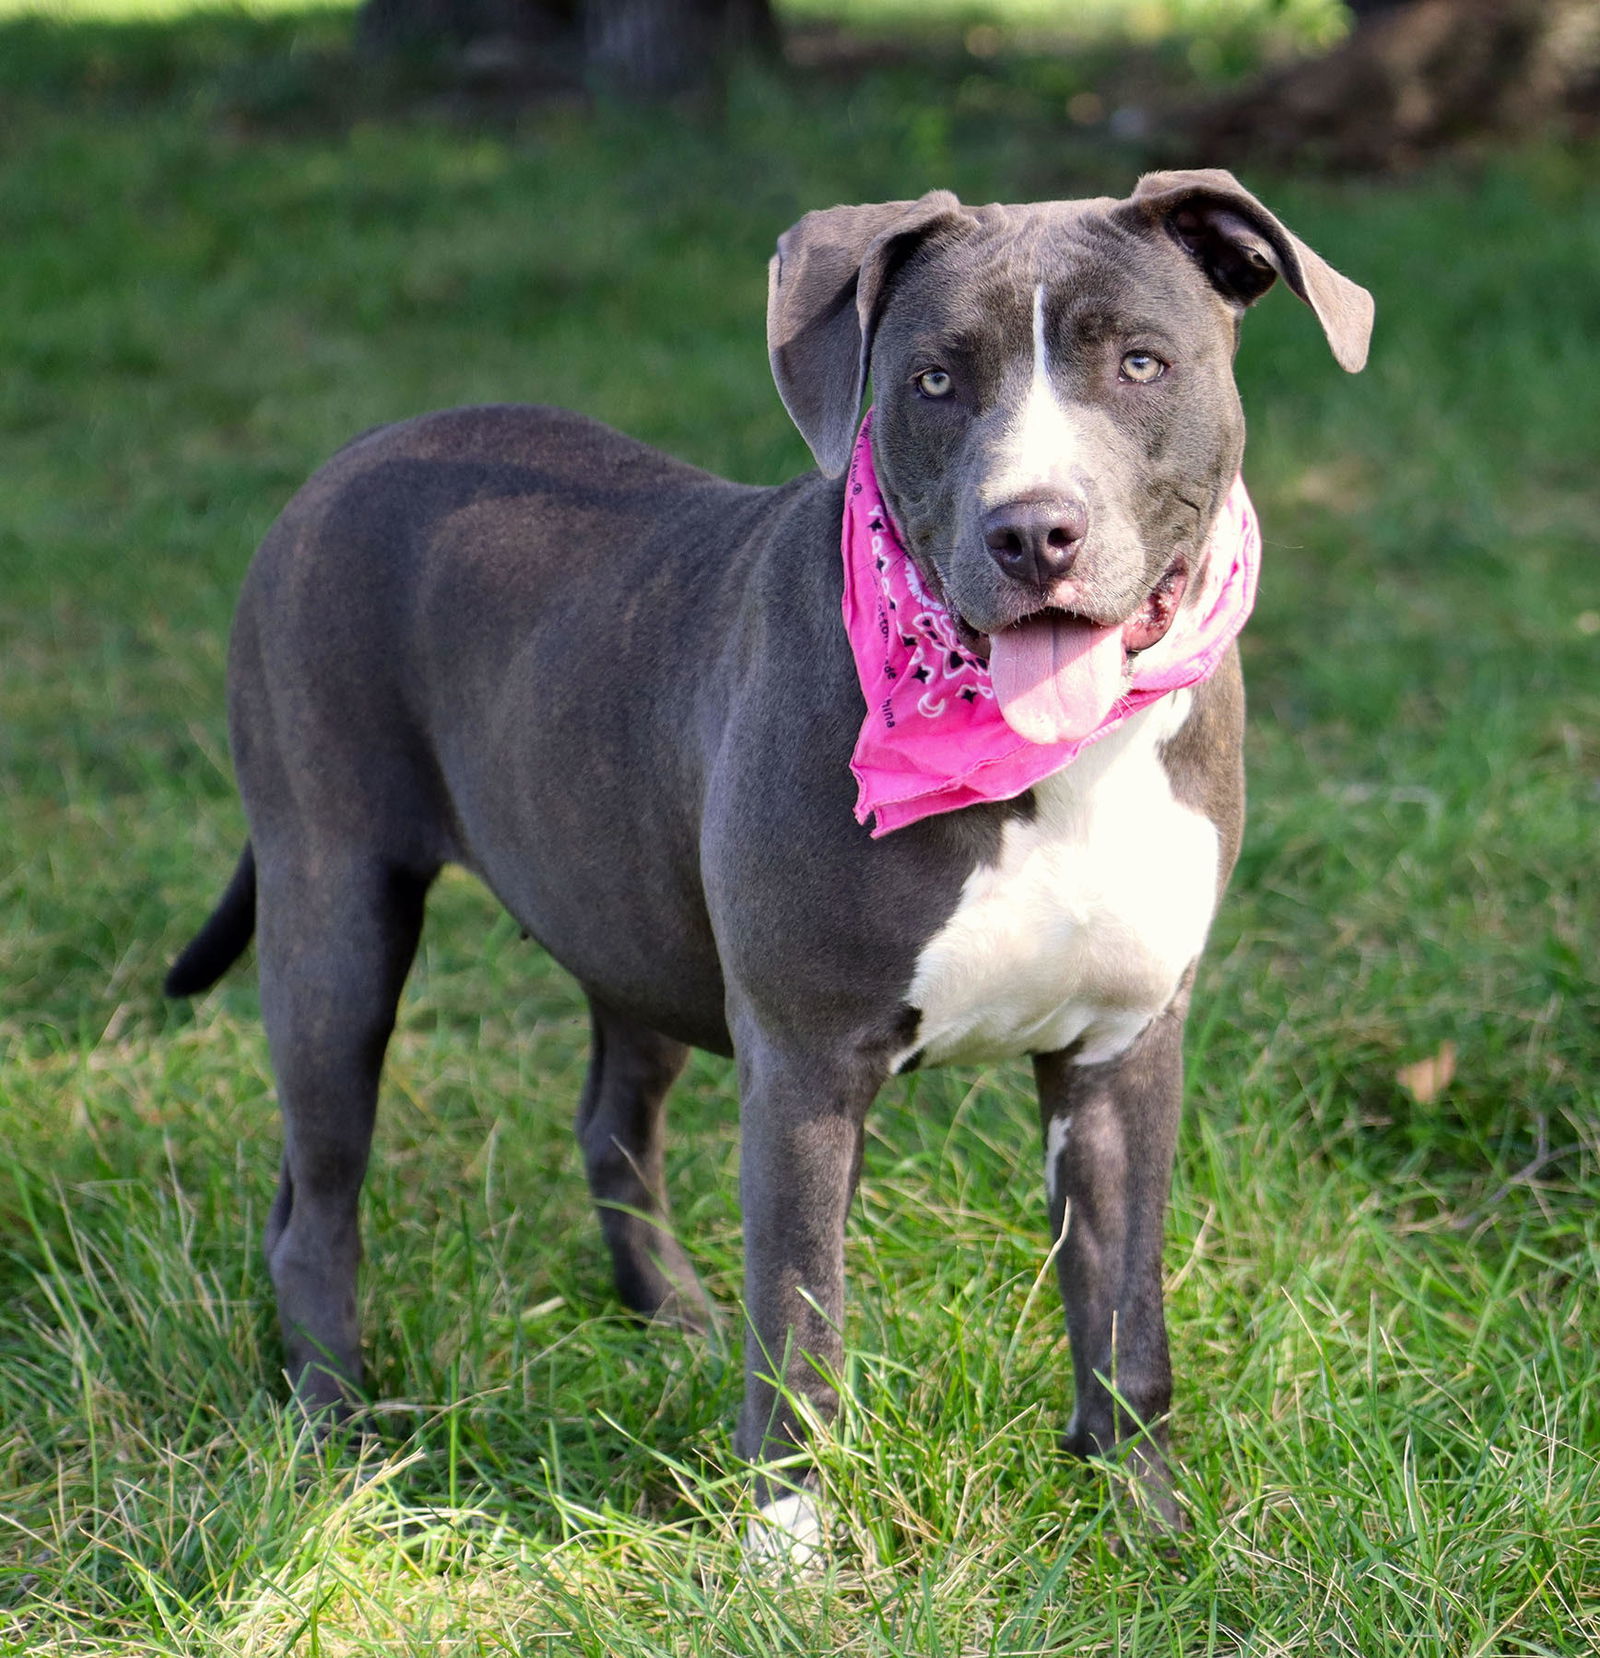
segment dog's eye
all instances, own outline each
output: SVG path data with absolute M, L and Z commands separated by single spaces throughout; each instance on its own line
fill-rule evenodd
M 921 395 L 931 399 L 945 398 L 953 389 L 953 380 L 950 374 L 941 369 L 931 369 L 918 375 L 915 379 L 914 384 Z
M 1119 367 L 1121 377 L 1138 384 L 1149 383 L 1161 377 L 1168 365 L 1150 353 L 1141 351 L 1130 351 L 1122 357 Z

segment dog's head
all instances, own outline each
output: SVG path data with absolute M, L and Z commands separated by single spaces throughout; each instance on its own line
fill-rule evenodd
M 1239 468 L 1245 428 L 1231 369 L 1241 315 L 1280 276 L 1317 314 L 1338 362 L 1352 372 L 1364 365 L 1373 311 L 1370 295 L 1332 270 L 1225 171 L 1148 174 L 1130 198 L 968 208 L 942 190 L 918 200 L 813 212 L 782 237 L 770 271 L 768 343 L 779 392 L 824 473 L 836 477 L 847 465 L 868 374 L 874 386 L 873 452 L 881 488 L 913 558 L 997 672 L 1057 673 L 1066 703 L 1087 692 L 1071 676 L 1120 674 L 1127 656 L 1156 646 L 1199 581 L 1205 534 Z

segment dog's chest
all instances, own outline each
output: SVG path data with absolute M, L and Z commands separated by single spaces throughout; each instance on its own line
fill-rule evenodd
M 1159 751 L 1188 718 L 1193 694 L 1182 690 L 1145 709 L 1034 790 L 1037 807 L 1033 820 L 1006 825 L 998 860 L 971 872 L 954 912 L 921 952 L 907 998 L 921 1015 L 915 1049 L 924 1063 L 988 1061 L 1080 1045 L 1078 1063 L 1098 1063 L 1122 1054 L 1172 997 L 1184 972 L 1201 950 L 1216 904 L 1219 846 L 1215 824 L 1175 798 Z

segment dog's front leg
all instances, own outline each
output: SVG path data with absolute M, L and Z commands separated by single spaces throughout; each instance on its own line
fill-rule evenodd
M 1035 1067 L 1046 1146 L 1045 1164 L 1053 1235 L 1060 1239 L 1057 1267 L 1074 1365 L 1076 1399 L 1063 1447 L 1082 1458 L 1125 1454 L 1141 1489 L 1164 1525 L 1181 1524 L 1165 1459 L 1172 1379 L 1162 1299 L 1161 1252 L 1181 1101 L 1183 1024 L 1187 1001 L 1187 984 L 1122 1057 L 1110 1063 L 1079 1065 L 1068 1052 L 1036 1056 Z
M 832 1380 L 842 1364 L 844 1228 L 860 1168 L 864 1117 L 883 1079 L 883 1069 L 858 1053 L 832 1056 L 780 1046 L 760 1034 L 750 1034 L 739 1045 L 741 1096 L 741 1198 L 745 1252 L 746 1349 L 744 1398 L 735 1443 L 737 1455 L 758 1466 L 754 1496 L 767 1522 L 752 1527 L 747 1544 L 750 1554 L 804 1565 L 819 1544 L 821 1527 L 808 1472 L 792 1465 L 795 1452 L 807 1443 L 811 1423 L 830 1420 L 838 1403 Z M 759 1466 L 786 1459 L 792 1466 L 772 1473 Z

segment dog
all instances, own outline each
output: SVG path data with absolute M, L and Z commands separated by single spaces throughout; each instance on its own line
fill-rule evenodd
M 1241 842 L 1243 694 L 1235 644 L 1253 583 L 1234 358 L 1242 314 L 1280 277 L 1311 308 L 1344 369 L 1364 365 L 1374 307 L 1225 171 L 1147 174 L 1129 198 L 965 207 L 951 194 L 812 212 L 781 237 L 770 270 L 768 341 L 776 385 L 818 468 L 774 489 L 721 481 L 571 412 L 502 405 L 429 414 L 362 435 L 311 477 L 267 535 L 247 574 L 231 640 L 228 718 L 249 840 L 220 905 L 168 974 L 170 995 L 195 995 L 257 939 L 262 1008 L 285 1126 L 282 1171 L 264 1236 L 295 1396 L 313 1413 L 347 1411 L 360 1390 L 357 1217 L 383 1058 L 434 876 L 448 862 L 472 870 L 587 994 L 593 1045 L 575 1127 L 622 1301 L 639 1316 L 703 1327 L 712 1314 L 669 1221 L 662 1176 L 665 1096 L 693 1045 L 737 1061 L 747 1357 L 734 1449 L 754 1470 L 752 1553 L 807 1559 L 822 1535 L 804 1423 L 837 1407 L 844 1243 L 868 1108 L 886 1079 L 921 1065 L 1030 1056 L 1037 1080 L 1049 1202 L 1077 1394 L 1065 1449 L 1124 1462 L 1159 1523 L 1181 1524 L 1167 1456 L 1171 1377 L 1159 1262 L 1180 1109 L 1182 1032 L 1197 959 Z

